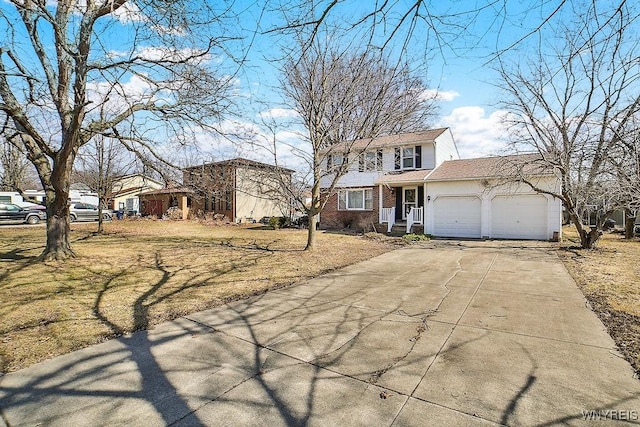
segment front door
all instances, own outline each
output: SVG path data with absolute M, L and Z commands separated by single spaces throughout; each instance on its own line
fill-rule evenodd
M 402 219 L 405 221 L 409 212 L 412 207 L 417 207 L 417 187 L 403 187 L 403 202 Z

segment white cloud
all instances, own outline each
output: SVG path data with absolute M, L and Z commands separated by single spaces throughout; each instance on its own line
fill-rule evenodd
M 110 114 L 118 114 L 133 104 L 158 100 L 163 93 L 157 86 L 137 75 L 132 75 L 128 81 L 120 81 L 116 83 L 103 81 L 91 82 L 87 83 L 87 97 L 90 102 L 88 109 L 89 114 L 94 110 L 101 110 L 105 113 Z
M 121 22 L 123 23 L 134 22 L 139 22 L 146 21 L 146 19 L 137 5 L 132 2 L 128 1 L 111 13 Z
M 116 19 L 123 23 L 138 22 L 145 21 L 146 19 L 137 5 L 130 1 L 127 1 L 116 9 L 111 11 L 111 15 Z M 87 12 L 87 0 L 77 0 L 73 5 L 73 14 L 82 15 Z M 58 0 L 46 0 L 46 7 L 57 8 L 58 6 Z
M 259 113 L 259 116 L 263 118 L 290 118 L 297 117 L 298 113 L 293 109 L 279 108 L 273 108 L 269 110 Z
M 421 97 L 424 99 L 431 99 L 448 102 L 452 101 L 460 95 L 457 91 L 442 91 L 435 89 L 427 89 L 422 92 Z
M 194 49 L 190 48 L 178 49 L 166 47 L 146 47 L 141 49 L 137 52 L 137 56 L 144 60 L 151 61 L 171 61 L 175 62 L 184 61 L 199 63 L 211 60 L 211 54 L 204 54 L 204 51 L 200 49 Z
M 456 141 L 461 158 L 465 158 L 482 157 L 490 155 L 503 154 L 506 147 L 505 139 L 506 135 L 506 131 L 503 125 L 503 121 L 508 112 L 501 110 L 497 110 L 486 116 L 486 112 L 484 108 L 477 106 L 466 106 L 453 109 L 451 114 L 442 118 L 438 125 L 451 128 L 454 138 Z

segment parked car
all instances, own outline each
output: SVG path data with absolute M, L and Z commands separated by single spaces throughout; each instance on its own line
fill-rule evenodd
M 607 218 L 604 222 L 602 227 L 604 231 L 607 231 L 612 229 L 615 227 L 616 221 L 610 218 Z
M 37 224 L 42 220 L 46 220 L 46 212 L 38 209 L 24 208 L 14 204 L 0 204 L 0 221 L 4 221 L 23 222 L 29 224 Z
M 80 221 L 97 221 L 99 217 L 99 211 L 97 206 L 91 204 L 85 203 L 72 203 L 70 206 L 70 214 L 69 214 L 71 222 Z M 108 221 L 112 219 L 112 211 L 107 209 L 103 209 L 102 214 L 104 220 Z

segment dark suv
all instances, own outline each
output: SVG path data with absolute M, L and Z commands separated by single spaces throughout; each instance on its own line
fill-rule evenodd
M 30 224 L 36 224 L 46 219 L 46 214 L 44 211 L 36 209 L 24 208 L 14 204 L 8 204 L 0 203 L 0 221 L 5 222 L 5 221 L 22 222 Z

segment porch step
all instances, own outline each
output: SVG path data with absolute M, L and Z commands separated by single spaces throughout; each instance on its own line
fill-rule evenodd
M 406 223 L 395 223 L 392 228 L 391 232 L 386 234 L 390 236 L 399 237 L 403 236 L 408 233 L 406 233 Z M 415 234 L 424 234 L 424 229 L 423 225 L 413 224 L 411 232 Z

